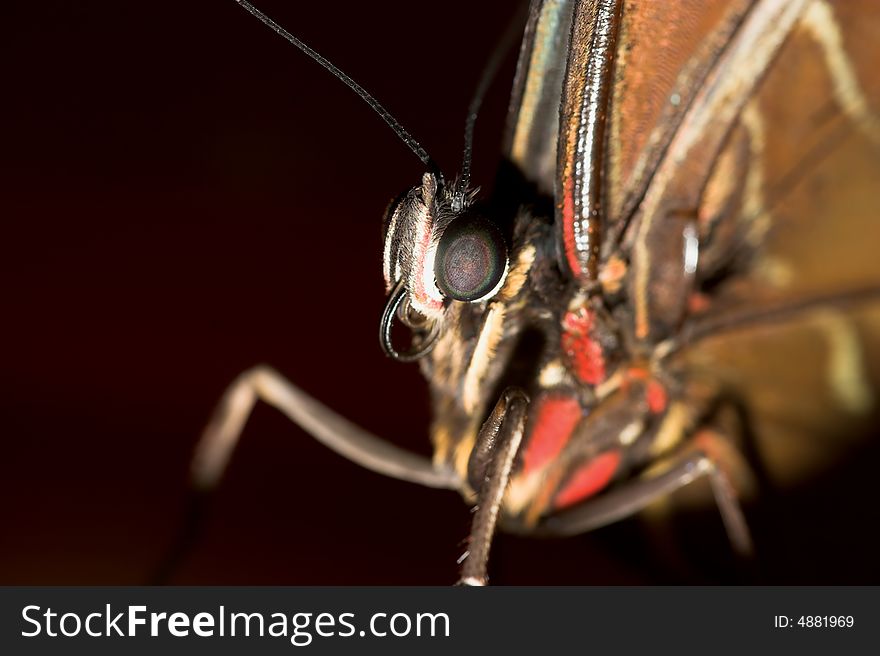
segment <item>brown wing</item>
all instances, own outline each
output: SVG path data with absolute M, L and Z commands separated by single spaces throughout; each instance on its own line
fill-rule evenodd
M 633 213 L 671 140 L 709 72 L 755 2 L 751 0 L 709 0 L 668 3 L 646 2 L 627 2 L 622 5 L 620 33 L 614 72 L 614 89 L 610 113 L 606 194 L 606 214 L 618 222 L 613 235 L 619 237 L 624 223 Z M 614 240 L 608 239 L 609 248 Z
M 771 475 L 779 482 L 792 482 L 832 462 L 859 437 L 876 433 L 880 387 L 880 199 L 880 85 L 875 66 L 880 59 L 880 5 L 870 2 L 816 0 L 810 4 L 740 116 L 703 194 L 699 218 L 703 246 L 699 271 L 703 310 L 689 327 L 689 347 L 679 355 L 690 373 L 718 380 L 747 406 L 758 440 L 756 446 Z
M 760 447 L 782 479 L 799 477 L 873 423 L 880 357 L 878 303 L 880 260 L 873 252 L 880 240 L 880 204 L 873 188 L 880 180 L 878 75 L 871 69 L 880 58 L 880 6 L 868 0 L 698 0 L 670 3 L 603 0 L 564 2 L 535 1 L 521 56 L 508 130 L 508 157 L 545 193 L 554 188 L 560 249 L 570 274 L 585 286 L 616 256 L 624 264 L 636 336 L 647 348 L 676 333 L 687 315 L 687 346 L 674 356 L 687 375 L 711 377 L 747 404 L 762 440 Z M 699 235 L 699 264 L 692 281 L 684 281 L 684 232 L 674 216 L 693 223 Z M 558 124 L 553 113 L 554 93 L 561 101 Z
M 520 52 L 508 114 L 504 148 L 506 156 L 517 166 L 527 180 L 535 185 L 540 193 L 552 195 L 554 186 L 559 119 L 559 102 L 567 61 L 573 9 L 576 3 L 572 0 L 533 0 L 530 5 L 530 12 Z

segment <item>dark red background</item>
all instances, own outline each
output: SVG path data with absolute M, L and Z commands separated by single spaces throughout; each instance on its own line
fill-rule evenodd
M 427 389 L 415 366 L 391 363 L 378 350 L 377 325 L 382 306 L 380 220 L 388 199 L 418 180 L 423 167 L 350 92 L 228 0 L 177 3 L 4 2 L 2 57 L 3 344 L 0 485 L 0 583 L 137 584 L 148 580 L 183 522 L 188 462 L 197 436 L 224 386 L 240 371 L 259 362 L 270 363 L 320 399 L 390 440 L 427 453 Z M 196 543 L 171 576 L 172 583 L 233 584 L 451 583 L 470 515 L 457 494 L 422 489 L 365 472 L 313 442 L 271 408 L 259 406 Z M 446 2 L 310 3 L 261 0 L 260 5 L 380 98 L 448 171 L 458 167 L 463 117 L 483 64 L 512 12 L 501 3 Z M 775 582 L 878 582 L 876 521 L 875 448 L 848 469 L 751 510 L 766 579 Z M 549 542 L 503 537 L 493 554 L 492 579 L 502 583 L 629 583 L 733 581 L 730 558 L 716 515 L 709 513 L 672 532 L 686 548 L 678 562 L 658 555 L 662 549 L 632 521 L 581 538 Z M 497 161 L 501 126 L 513 68 L 509 61 L 478 126 L 475 180 L 490 184 Z

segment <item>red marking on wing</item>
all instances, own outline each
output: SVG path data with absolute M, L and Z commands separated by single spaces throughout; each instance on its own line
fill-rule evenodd
M 545 397 L 540 401 L 535 415 L 536 419 L 523 457 L 523 474 L 527 475 L 556 458 L 570 438 L 582 415 L 580 403 L 574 397 Z
M 693 314 L 701 313 L 709 309 L 712 301 L 708 295 L 697 292 L 690 294 L 687 304 L 689 312 Z
M 659 414 L 665 411 L 668 404 L 668 395 L 664 386 L 657 380 L 653 378 L 648 370 L 642 367 L 632 367 L 626 370 L 621 386 L 624 391 L 628 390 L 633 381 L 646 381 L 645 386 L 645 398 L 650 412 L 654 414 Z
M 625 370 L 625 375 L 623 380 L 623 384 L 626 389 L 631 381 L 643 381 L 648 379 L 650 374 L 649 374 L 648 370 L 640 366 L 634 366 Z
M 665 389 L 657 380 L 650 380 L 647 385 L 646 395 L 649 411 L 655 414 L 660 414 L 665 410 L 668 402 L 668 397 Z
M 554 505 L 557 509 L 573 505 L 601 491 L 611 480 L 621 461 L 621 453 L 619 449 L 602 453 L 591 460 L 585 465 L 575 472 L 566 485 L 559 491 L 554 500 Z
M 606 378 L 606 369 L 603 351 L 601 346 L 591 335 L 593 324 L 593 314 L 586 308 L 580 308 L 577 312 L 567 312 L 563 319 L 563 331 L 561 341 L 562 349 L 572 363 L 575 375 L 582 381 L 591 385 L 597 385 Z

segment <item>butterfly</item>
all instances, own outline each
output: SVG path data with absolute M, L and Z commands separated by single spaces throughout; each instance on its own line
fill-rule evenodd
M 330 448 L 374 471 L 429 486 L 457 490 L 477 508 L 463 561 L 462 584 L 485 584 L 489 551 L 497 528 L 545 536 L 591 531 L 673 498 L 682 503 L 715 503 L 735 551 L 751 552 L 751 537 L 740 501 L 767 485 L 783 489 L 829 466 L 876 426 L 880 298 L 880 268 L 872 252 L 880 230 L 872 186 L 880 171 L 880 89 L 870 63 L 876 61 L 880 12 L 868 3 L 772 0 L 660 3 L 597 0 L 590 2 L 532 2 L 521 46 L 506 130 L 503 166 L 492 197 L 482 198 L 471 189 L 467 168 L 450 178 L 394 119 L 382 115 L 425 164 L 425 176 L 391 203 L 384 221 L 382 259 L 387 298 L 379 342 L 393 359 L 418 362 L 431 387 L 433 460 L 404 451 L 353 425 L 268 367 L 247 371 L 230 386 L 196 453 L 196 478 L 205 488 L 215 485 L 256 399 L 275 405 Z M 400 347 L 398 321 L 413 338 Z M 248 3 L 240 2 L 278 31 L 282 30 Z

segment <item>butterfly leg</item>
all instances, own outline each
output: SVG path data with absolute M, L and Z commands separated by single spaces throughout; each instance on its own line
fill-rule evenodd
M 491 414 L 480 430 L 475 448 L 469 462 L 468 477 L 477 493 L 477 503 L 459 585 L 481 586 L 486 584 L 488 557 L 501 506 L 524 432 L 529 400 L 525 393 L 517 388 L 507 388 L 496 404 Z
M 239 375 L 226 391 L 218 405 L 197 446 L 193 462 L 192 472 L 195 485 L 203 490 L 212 488 L 220 478 L 240 437 L 245 423 L 258 399 L 277 408 L 313 437 L 339 454 L 364 467 L 381 474 L 431 487 L 457 489 L 460 484 L 458 476 L 450 470 L 436 468 L 428 458 L 406 451 L 368 432 L 347 420 L 294 385 L 276 371 L 266 366 L 257 366 Z
M 751 555 L 752 543 L 749 530 L 735 491 L 726 473 L 705 450 L 697 450 L 680 456 L 671 462 L 669 467 L 659 474 L 633 482 L 583 503 L 582 505 L 546 518 L 536 528 L 537 533 L 545 535 L 572 535 L 582 533 L 623 519 L 643 510 L 653 502 L 705 476 L 709 478 L 713 495 L 732 546 L 740 555 Z
M 258 366 L 240 374 L 226 390 L 218 405 L 197 446 L 192 465 L 194 487 L 183 524 L 171 547 L 148 580 L 152 584 L 167 584 L 196 541 L 205 515 L 208 493 L 219 481 L 240 438 L 244 426 L 256 402 L 261 400 L 277 408 L 316 439 L 341 455 L 366 468 L 379 473 L 431 487 L 456 489 L 460 487 L 460 479 L 452 470 L 435 468 L 430 460 L 399 448 L 358 427 L 307 394 L 274 370 L 265 366 Z

